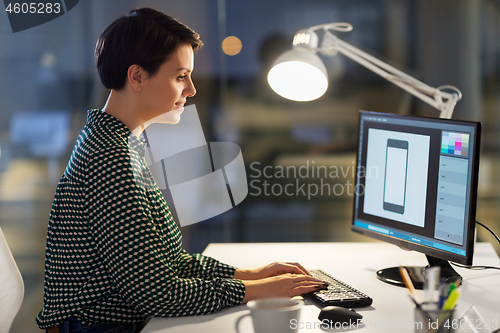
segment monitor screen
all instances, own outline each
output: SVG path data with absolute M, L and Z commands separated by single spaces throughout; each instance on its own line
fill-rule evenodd
M 353 219 L 352 230 L 373 237 L 437 258 L 471 265 L 473 252 L 481 124 L 477 122 L 407 116 L 364 111 L 360 111 L 359 122 Z

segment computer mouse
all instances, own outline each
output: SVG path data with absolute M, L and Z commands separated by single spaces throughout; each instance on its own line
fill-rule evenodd
M 337 322 L 350 324 L 351 323 L 356 323 L 358 320 L 363 318 L 363 316 L 352 309 L 348 309 L 343 307 L 337 306 L 327 306 L 322 309 L 319 315 L 318 319 L 322 321 L 325 319 L 334 323 Z

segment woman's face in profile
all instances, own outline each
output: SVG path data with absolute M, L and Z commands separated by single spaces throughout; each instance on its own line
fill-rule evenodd
M 185 44 L 181 44 L 170 58 L 160 68 L 156 75 L 145 79 L 143 87 L 144 96 L 143 94 L 144 108 L 140 111 L 146 113 L 142 115 L 148 120 L 159 117 L 157 122 L 168 123 L 178 123 L 180 120 L 180 115 L 184 109 L 187 97 L 195 96 L 196 92 L 191 76 L 194 66 L 194 53 L 191 45 Z

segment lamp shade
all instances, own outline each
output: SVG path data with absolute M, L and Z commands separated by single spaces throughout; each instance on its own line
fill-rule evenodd
M 320 58 L 314 52 L 304 49 L 293 49 L 282 54 L 275 62 L 268 74 L 268 82 L 271 87 L 276 93 L 285 98 L 296 101 L 309 101 L 314 100 L 320 97 L 326 92 L 328 85 L 328 77 L 326 67 Z

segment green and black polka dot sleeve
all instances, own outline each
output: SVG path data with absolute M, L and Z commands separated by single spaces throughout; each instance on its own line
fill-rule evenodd
M 172 217 L 161 192 L 156 185 L 143 158 L 145 142 L 132 136 L 126 127 L 115 118 L 99 110 L 90 110 L 88 121 L 78 140 L 67 168 L 57 188 L 49 221 L 46 252 L 44 300 L 44 307 L 37 317 L 37 322 L 40 328 L 55 326 L 68 317 L 75 316 L 87 324 L 102 322 L 129 322 L 140 321 L 150 316 L 184 316 L 210 313 L 222 308 L 240 304 L 245 294 L 244 286 L 241 281 L 233 279 L 235 268 L 203 255 L 191 255 L 182 249 L 182 236 Z

